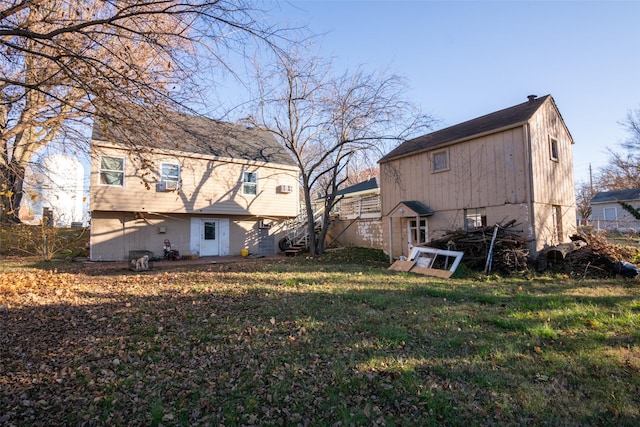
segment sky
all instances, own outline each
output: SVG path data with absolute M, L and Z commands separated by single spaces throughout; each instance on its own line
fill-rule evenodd
M 621 124 L 630 110 L 640 108 L 640 1 L 456 1 L 326 0 L 322 1 L 290 0 L 286 2 L 264 1 L 264 6 L 273 22 L 293 27 L 303 25 L 319 36 L 316 42 L 322 54 L 334 58 L 335 70 L 340 72 L 361 66 L 368 71 L 382 70 L 405 77 L 410 87 L 409 100 L 439 121 L 433 131 L 524 102 L 528 95 L 552 95 L 574 139 L 573 153 L 575 182 L 588 182 L 590 164 L 594 173 L 608 161 L 607 148 L 614 148 L 628 136 Z

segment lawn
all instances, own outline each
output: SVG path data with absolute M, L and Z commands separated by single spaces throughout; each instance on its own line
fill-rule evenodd
M 561 277 L 506 278 L 476 276 L 447 280 L 387 271 L 385 263 L 374 256 L 361 253 L 320 259 L 252 260 L 236 263 L 169 267 L 139 274 L 124 270 L 95 269 L 95 264 L 65 263 L 28 264 L 23 260 L 3 260 L 0 268 L 0 425 L 228 425 L 513 425 L 638 425 L 640 419 L 640 289 L 638 280 L 577 281 Z

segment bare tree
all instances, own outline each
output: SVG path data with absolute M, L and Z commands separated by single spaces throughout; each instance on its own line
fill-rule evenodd
M 635 188 L 640 188 L 640 108 L 629 112 L 624 121 L 620 122 L 620 125 L 627 130 L 628 138 L 623 142 L 619 144 L 621 151 L 616 151 L 608 148 L 609 160 L 608 164 L 598 170 L 596 181 L 599 187 L 610 191 Z
M 587 182 L 579 182 L 576 186 L 576 207 L 578 216 L 583 219 L 588 219 L 592 211 L 590 203 L 591 200 L 599 190 L 597 185 L 593 185 Z
M 292 155 L 299 167 L 305 208 L 310 251 L 313 256 L 323 253 L 331 210 L 337 202 L 336 193 L 341 185 L 348 177 L 348 165 L 356 158 L 379 157 L 391 147 L 429 123 L 429 118 L 418 113 L 414 107 L 403 98 L 406 88 L 404 80 L 394 75 L 368 73 L 361 69 L 335 77 L 331 72 L 331 65 L 318 58 L 301 56 L 280 56 L 269 74 L 259 73 L 260 99 L 257 113 L 249 118 L 252 124 L 272 133 Z M 321 193 L 324 204 L 321 232 L 316 236 L 314 220 L 314 193 Z
M 254 17 L 258 12 L 248 1 L 216 0 L 207 1 L 179 0 L 18 0 L 0 2 L 0 196 L 2 203 L 1 218 L 17 221 L 25 170 L 35 153 L 51 142 L 65 126 L 74 130 L 73 121 L 84 122 L 88 116 L 100 115 L 107 123 L 115 118 L 133 114 L 129 107 L 132 103 L 153 108 L 170 106 L 174 109 L 185 109 L 188 103 L 201 96 L 201 70 L 214 68 L 230 70 L 224 56 L 234 50 L 242 52 L 246 43 L 257 41 L 272 45 L 276 32 L 262 21 Z

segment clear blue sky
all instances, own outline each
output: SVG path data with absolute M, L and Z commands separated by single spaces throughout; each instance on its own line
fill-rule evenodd
M 362 65 L 369 70 L 384 69 L 407 78 L 411 87 L 410 100 L 441 121 L 434 130 L 523 102 L 529 94 L 553 96 L 575 141 L 573 153 L 576 181 L 587 180 L 589 163 L 596 170 L 607 163 L 606 147 L 614 147 L 627 136 L 619 124 L 630 109 L 640 108 L 640 1 L 372 1 L 316 1 L 290 0 L 286 2 L 264 2 L 272 18 L 286 25 L 305 25 L 315 34 L 325 34 L 318 41 L 322 53 L 334 57 L 337 71 Z

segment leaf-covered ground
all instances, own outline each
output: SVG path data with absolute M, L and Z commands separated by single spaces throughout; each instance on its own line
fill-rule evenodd
M 636 425 L 640 420 L 640 289 L 637 281 L 576 282 L 561 278 L 514 279 L 484 278 L 443 280 L 387 271 L 378 260 L 358 252 L 347 259 L 303 260 L 255 260 L 230 264 L 188 265 L 137 274 L 123 269 L 96 269 L 95 265 L 59 264 L 55 270 L 5 261 L 0 266 L 0 425 L 32 426 L 43 425 L 339 425 Z

